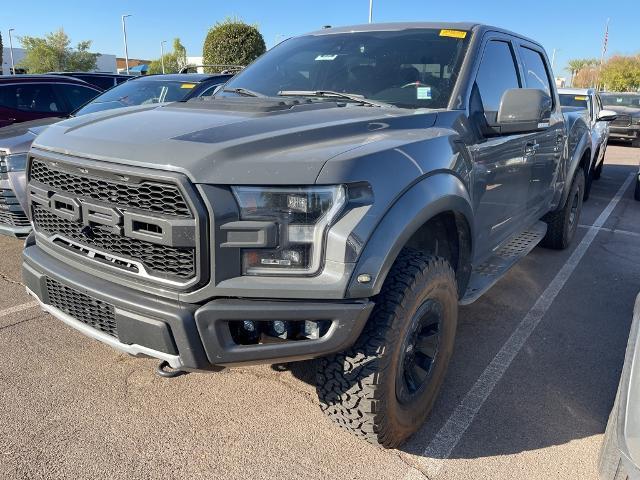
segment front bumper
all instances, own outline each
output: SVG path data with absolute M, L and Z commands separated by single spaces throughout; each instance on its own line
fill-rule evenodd
M 625 127 L 610 127 L 609 137 L 616 139 L 624 139 L 633 140 L 640 139 L 640 125 L 633 125 Z
M 23 238 L 27 236 L 32 230 L 31 226 L 23 227 L 18 227 L 6 224 L 0 223 L 0 235 L 13 236 L 19 238 Z
M 156 295 L 141 293 L 76 269 L 48 255 L 32 242 L 28 242 L 23 254 L 23 277 L 27 289 L 49 313 L 84 334 L 131 355 L 151 357 L 167 361 L 172 367 L 187 370 L 217 370 L 221 367 L 250 364 L 287 362 L 319 357 L 343 350 L 352 345 L 360 334 L 373 307 L 373 303 L 367 299 L 359 301 L 290 301 L 225 298 L 214 299 L 202 305 L 184 303 L 160 298 Z M 240 345 L 233 342 L 228 323 L 237 320 L 330 320 L 331 325 L 326 334 L 319 339 L 290 341 L 252 345 Z M 53 305 L 49 297 L 48 280 L 72 290 L 73 294 L 89 297 L 90 301 L 112 306 L 118 337 L 104 333 Z

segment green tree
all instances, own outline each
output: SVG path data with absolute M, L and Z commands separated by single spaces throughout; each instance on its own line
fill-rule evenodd
M 256 25 L 249 25 L 235 18 L 228 18 L 225 20 L 217 23 L 208 31 L 203 47 L 203 63 L 211 65 L 246 65 L 250 63 L 267 50 L 264 40 Z
M 578 72 L 585 66 L 585 60 L 583 59 L 572 59 L 570 60 L 569 60 L 566 68 L 570 71 L 571 75 L 571 85 L 573 85 L 573 81 L 576 74 Z
M 30 73 L 43 73 L 51 71 L 87 71 L 94 70 L 97 66 L 97 54 L 88 52 L 92 41 L 80 41 L 75 48 L 71 48 L 71 40 L 61 27 L 58 31 L 49 33 L 43 38 L 26 36 L 20 37 L 20 42 L 26 51 L 25 56 L 18 66 L 25 69 Z
M 165 53 L 161 59 L 155 60 L 150 63 L 148 73 L 151 74 L 159 74 L 163 73 L 162 68 L 162 60 L 164 60 L 164 73 L 178 73 L 186 64 L 186 50 L 179 38 L 175 38 L 173 44 L 173 52 Z
M 636 91 L 640 89 L 640 54 L 633 56 L 615 56 L 608 60 L 603 66 L 601 74 L 601 82 L 607 90 L 616 91 Z

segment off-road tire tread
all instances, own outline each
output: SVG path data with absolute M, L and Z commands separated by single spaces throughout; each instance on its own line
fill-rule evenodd
M 571 209 L 571 200 L 574 195 L 570 192 L 563 208 L 546 214 L 542 219 L 547 225 L 547 231 L 544 237 L 540 243 L 541 246 L 553 249 L 564 249 L 568 247 L 569 243 L 566 238 L 565 223 L 567 220 L 567 209 Z M 584 190 L 585 184 L 585 176 L 583 170 L 579 170 L 575 176 L 573 182 L 579 181 L 580 175 L 582 178 L 582 185 Z M 574 183 L 572 183 L 571 190 L 573 192 Z
M 324 413 L 340 426 L 375 445 L 391 448 L 398 446 L 405 439 L 399 439 L 385 416 L 385 400 L 381 394 L 380 375 L 390 367 L 389 356 L 383 357 L 388 337 L 402 341 L 399 331 L 402 322 L 399 318 L 403 313 L 403 300 L 417 284 L 444 276 L 455 286 L 455 274 L 447 261 L 441 258 L 427 255 L 412 249 L 403 249 L 391 269 L 379 294 L 375 299 L 375 306 L 365 327 L 356 343 L 347 351 L 322 358 L 318 367 L 316 382 L 320 406 Z

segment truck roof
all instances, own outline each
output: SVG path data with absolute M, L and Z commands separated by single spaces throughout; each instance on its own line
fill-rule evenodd
M 460 30 L 471 31 L 479 33 L 483 33 L 489 31 L 494 31 L 504 33 L 516 37 L 521 38 L 535 44 L 540 45 L 539 42 L 514 32 L 501 28 L 475 22 L 390 22 L 386 23 L 374 23 L 326 28 L 309 33 L 309 35 L 327 35 L 331 34 L 373 31 L 396 31 L 412 29 L 429 29 Z

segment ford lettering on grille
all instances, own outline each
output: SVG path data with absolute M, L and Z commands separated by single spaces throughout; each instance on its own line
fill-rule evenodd
M 89 231 L 82 228 L 99 225 L 107 229 L 111 233 L 156 244 L 177 247 L 195 247 L 195 222 L 191 220 L 185 220 L 165 219 L 143 214 L 126 211 L 117 208 L 104 206 L 98 203 L 55 192 L 33 185 L 29 185 L 29 193 L 31 202 L 61 218 L 71 222 L 78 222 L 78 232 Z
M 35 231 L 52 244 L 109 268 L 179 287 L 186 287 L 200 280 L 198 262 L 199 222 L 187 200 L 187 195 L 177 183 L 161 181 L 138 174 L 125 177 L 114 172 L 103 172 L 98 168 L 86 169 L 88 173 L 80 172 L 80 167 L 65 163 L 33 158 L 29 168 L 27 192 Z

